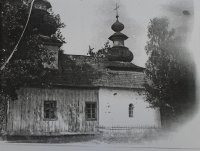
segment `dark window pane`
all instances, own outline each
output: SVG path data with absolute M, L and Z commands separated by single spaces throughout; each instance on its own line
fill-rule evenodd
M 45 105 L 46 108 L 49 108 L 50 106 L 47 102 Z
M 96 118 L 96 114 L 92 114 L 92 118 L 95 119 Z
M 95 114 L 95 110 L 97 109 L 93 108 L 92 110 L 92 114 Z
M 86 104 L 86 108 L 90 108 L 90 104 Z
M 44 118 L 47 119 L 51 119 L 49 120 L 54 119 L 56 118 L 56 101 L 44 101 Z
M 95 120 L 96 118 L 96 102 L 86 102 L 86 107 L 85 105 L 86 109 L 85 107 L 86 116 L 86 119 L 89 120 Z
M 92 104 L 92 108 L 95 108 L 96 105 L 94 104 Z
M 45 114 L 45 118 L 49 118 L 49 110 L 46 110 Z
M 91 113 L 91 109 L 86 109 L 86 113 Z
M 91 118 L 91 114 L 87 114 L 87 118 Z

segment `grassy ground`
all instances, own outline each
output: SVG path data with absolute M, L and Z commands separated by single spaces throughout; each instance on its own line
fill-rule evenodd
M 89 142 L 93 141 L 93 142 L 110 144 L 111 143 L 138 143 L 149 142 L 154 141 L 158 139 L 164 135 L 164 132 L 159 129 L 149 129 L 144 131 L 145 130 L 123 131 L 112 131 L 102 132 L 95 135 L 73 135 L 53 136 L 8 136 L 4 139 L 8 141 L 8 142 L 23 143 L 64 143 L 83 142 Z

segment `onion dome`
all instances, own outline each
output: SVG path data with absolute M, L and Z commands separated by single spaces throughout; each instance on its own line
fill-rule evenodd
M 51 5 L 47 0 L 35 0 L 34 5 L 31 16 L 30 21 L 29 27 L 31 31 L 31 29 L 33 29 L 35 33 L 41 34 L 43 35 L 50 36 L 56 32 L 57 30 L 57 23 L 55 19 L 48 11 L 52 6 Z
M 124 29 L 124 25 L 120 22 L 119 21 L 117 16 L 117 19 L 115 23 L 111 26 L 111 29 L 116 32 L 119 32 L 123 30 Z
M 134 57 L 132 52 L 126 47 L 120 46 L 115 46 L 114 48 L 113 46 L 107 55 L 107 59 L 110 61 L 117 61 L 126 62 L 130 62 L 132 61 Z
M 34 31 L 39 33 L 40 34 L 46 35 L 49 36 L 53 34 L 57 31 L 57 24 L 55 18 L 46 11 L 38 9 L 34 9 L 32 12 L 30 20 L 30 24 L 29 25 L 30 29 L 34 29 Z
M 124 45 L 124 41 L 128 39 L 128 37 L 124 34 L 120 32 L 124 29 L 124 25 L 118 21 L 119 16 L 117 14 L 116 18 L 117 18 L 116 22 L 111 26 L 113 27 L 111 27 L 114 32 L 115 30 L 115 33 L 109 37 L 109 40 L 113 41 L 113 46 L 109 51 L 107 55 L 107 59 L 110 61 L 117 61 L 126 62 L 130 62 L 132 61 L 134 57 L 132 52 L 126 47 Z

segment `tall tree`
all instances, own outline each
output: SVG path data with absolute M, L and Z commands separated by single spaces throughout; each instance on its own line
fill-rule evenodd
M 17 43 L 18 42 L 28 20 L 30 9 L 31 13 L 27 27 L 23 36 L 15 52 L 3 70 L 0 71 L 0 78 L 1 82 L 0 87 L 0 131 L 2 128 L 4 122 L 5 125 L 6 103 L 6 99 L 13 99 L 17 98 L 16 91 L 19 87 L 27 86 L 32 82 L 39 81 L 44 75 L 44 71 L 49 72 L 54 72 L 49 69 L 44 68 L 44 64 L 50 64 L 55 58 L 53 52 L 49 52 L 49 50 L 45 47 L 43 42 L 41 39 L 41 35 L 60 42 L 61 44 L 64 43 L 64 39 L 60 31 L 60 29 L 64 27 L 64 25 L 61 21 L 59 15 L 55 15 L 51 9 L 51 6 L 49 2 L 45 0 L 35 0 L 33 4 L 33 8 L 31 11 L 31 1 L 29 0 L 1 0 L 0 3 L 0 66 L 2 67 L 8 59 Z
M 148 37 L 149 39 L 145 48 L 147 53 L 149 57 L 146 66 L 146 71 L 145 71 L 148 81 L 145 85 L 146 93 L 146 100 L 154 107 L 160 107 L 161 112 L 161 116 L 163 124 L 170 123 L 169 121 L 173 121 L 179 119 L 183 113 L 188 113 L 195 104 L 195 76 L 194 64 L 191 60 L 190 54 L 188 52 L 184 47 L 178 44 L 178 40 L 175 35 L 175 30 L 169 28 L 169 22 L 167 18 L 155 18 L 151 20 L 148 28 Z
M 60 17 L 52 12 L 50 3 L 45 0 L 35 0 L 31 14 L 28 24 L 24 34 L 17 48 L 17 50 L 12 57 L 9 62 L 1 72 L 1 80 L 6 81 L 6 84 L 1 84 L 1 92 L 12 96 L 18 87 L 27 85 L 30 81 L 35 80 L 40 77 L 44 69 L 43 63 L 47 63 L 49 64 L 55 59 L 52 52 L 50 53 L 48 49 L 44 46 L 41 40 L 41 35 L 44 35 L 51 38 L 51 39 L 58 40 L 62 43 L 65 41 L 60 32 L 60 29 L 64 27 L 64 24 L 60 21 Z M 0 18 L 1 22 L 0 45 L 0 56 L 1 54 L 0 67 L 4 64 L 9 57 L 17 43 L 28 19 L 28 15 L 30 10 L 30 0 L 2 0 L 0 3 L 1 7 L 1 11 Z

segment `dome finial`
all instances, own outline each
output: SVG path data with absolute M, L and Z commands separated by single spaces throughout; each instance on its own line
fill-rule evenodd
M 120 22 L 119 23 L 118 17 L 119 19 L 119 14 L 118 10 L 120 6 L 119 7 L 118 3 L 116 3 L 116 8 L 113 10 L 116 10 L 116 16 L 117 20 L 116 21 L 111 27 L 113 31 L 118 32 L 122 31 L 124 29 L 124 25 Z
M 118 21 L 119 15 L 118 10 L 120 6 L 119 7 L 118 3 L 116 3 L 116 8 L 113 10 L 116 10 L 116 17 Z

